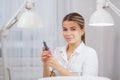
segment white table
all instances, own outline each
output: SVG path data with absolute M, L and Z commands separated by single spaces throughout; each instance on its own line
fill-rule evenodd
M 111 80 L 108 78 L 102 77 L 98 77 L 86 76 L 81 76 L 83 77 L 77 76 L 66 76 L 62 77 L 52 77 L 42 78 L 38 80 Z

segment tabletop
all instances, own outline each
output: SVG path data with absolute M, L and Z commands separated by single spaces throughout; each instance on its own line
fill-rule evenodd
M 109 78 L 103 77 L 99 77 L 87 76 L 81 76 L 83 77 L 77 76 L 66 76 L 62 77 L 50 77 L 38 79 L 39 80 L 111 80 Z

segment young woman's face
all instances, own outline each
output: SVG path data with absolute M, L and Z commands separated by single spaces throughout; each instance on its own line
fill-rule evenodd
M 63 35 L 65 39 L 68 43 L 68 44 L 72 44 L 81 42 L 81 37 L 84 33 L 84 29 L 81 29 L 80 27 L 76 22 L 72 21 L 64 21 L 62 27 L 63 25 Z

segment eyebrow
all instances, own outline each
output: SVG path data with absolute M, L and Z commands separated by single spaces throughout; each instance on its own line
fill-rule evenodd
M 76 26 L 71 26 L 73 27 L 69 27 L 72 28 L 76 28 Z M 63 28 L 67 28 L 65 27 L 63 26 Z
M 69 27 L 72 28 L 76 28 L 76 26 L 71 26 L 73 27 Z

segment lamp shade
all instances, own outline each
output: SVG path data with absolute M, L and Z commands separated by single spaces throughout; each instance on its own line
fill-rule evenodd
M 106 11 L 105 9 L 101 8 L 102 9 L 97 9 L 91 16 L 89 22 L 89 26 L 100 26 L 98 27 L 105 26 L 113 26 L 114 24 L 113 18 L 112 18 L 111 14 Z
M 40 16 L 36 13 L 33 11 L 29 10 L 27 11 L 21 15 L 18 21 L 17 26 L 21 28 L 37 28 L 42 27 L 42 23 L 40 19 Z

